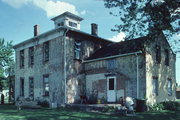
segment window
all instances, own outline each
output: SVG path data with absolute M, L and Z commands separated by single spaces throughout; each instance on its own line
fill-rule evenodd
M 81 42 L 76 42 L 75 40 L 75 51 L 74 49 L 75 53 L 75 59 L 80 59 L 81 57 Z
M 168 49 L 165 49 L 165 65 L 169 66 L 169 53 Z
M 29 97 L 34 98 L 34 78 L 33 77 L 29 77 Z
M 112 60 L 108 60 L 107 63 L 107 68 L 110 69 L 115 69 L 117 66 L 117 61 L 114 59 L 110 59 Z
M 32 66 L 34 63 L 34 47 L 30 47 L 29 50 L 29 66 Z
M 76 23 L 69 21 L 69 26 L 77 28 L 77 23 Z
M 161 61 L 161 47 L 158 45 L 156 45 L 156 62 L 159 64 Z
M 168 79 L 168 95 L 171 96 L 172 96 L 172 80 L 170 79 Z
M 20 53 L 20 68 L 23 68 L 24 66 L 24 50 L 21 50 Z
M 64 22 L 60 22 L 62 23 L 58 23 L 58 26 L 64 26 Z
M 24 78 L 20 78 L 20 96 L 24 96 Z
M 158 78 L 157 77 L 153 77 L 153 94 L 157 96 L 158 96 Z
M 44 92 L 44 96 L 49 96 L 49 75 L 44 75 L 43 77 L 43 81 L 44 85 L 43 86 Z
M 114 78 L 110 78 L 109 81 L 109 90 L 114 90 L 115 89 L 114 86 L 114 81 L 115 83 Z
M 49 60 L 49 42 L 45 42 L 43 45 L 43 60 L 44 62 L 48 62 Z

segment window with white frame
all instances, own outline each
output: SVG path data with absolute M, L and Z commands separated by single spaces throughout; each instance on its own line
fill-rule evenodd
M 152 83 L 153 81 L 152 85 L 153 83 L 153 92 L 152 90 L 153 94 L 153 95 L 158 96 L 158 78 L 156 77 L 154 77 Z
M 75 51 L 74 55 L 75 53 L 75 59 L 81 59 L 81 42 L 79 42 L 75 41 L 75 45 L 74 46 L 75 48 L 74 53 Z
M 172 94 L 172 80 L 170 79 L 168 79 L 168 95 L 171 96 Z

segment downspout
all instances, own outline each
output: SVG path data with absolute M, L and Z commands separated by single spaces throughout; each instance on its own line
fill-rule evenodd
M 138 54 L 136 52 L 135 56 L 136 54 L 136 64 L 137 76 L 136 75 L 137 81 L 137 98 L 139 98 L 139 63 Z
M 67 89 L 66 81 L 67 83 L 66 79 L 67 79 L 66 75 L 67 77 L 66 68 L 66 64 L 67 66 L 66 59 L 66 35 L 69 30 L 68 28 L 67 28 L 63 35 L 64 39 L 63 37 L 64 43 L 64 86 L 65 84 L 64 89 L 65 93 L 64 94 L 64 102 L 66 105 L 67 101 L 67 96 L 66 98 L 67 93 L 66 95 L 67 92 L 66 87 Z

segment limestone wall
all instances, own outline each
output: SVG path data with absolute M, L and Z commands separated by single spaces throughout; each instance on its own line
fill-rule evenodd
M 34 65 L 30 67 L 28 62 L 29 58 L 28 54 L 29 50 L 29 48 L 24 46 L 25 47 L 21 46 L 21 48 L 16 50 L 16 71 L 15 90 L 15 94 L 16 100 L 18 96 L 19 98 L 20 92 L 20 78 L 24 78 L 24 97 L 27 98 L 29 97 L 29 77 L 33 77 L 34 79 L 34 99 L 36 100 L 38 99 L 43 100 L 47 100 L 51 102 L 52 102 L 53 98 L 53 93 L 56 92 L 58 105 L 64 102 L 64 92 L 64 85 L 63 80 L 64 82 L 63 75 L 63 56 L 62 58 L 63 52 L 63 38 L 61 37 L 56 37 L 58 38 L 50 39 L 49 42 L 49 56 L 49 62 L 45 63 L 43 61 L 43 44 L 41 40 L 41 39 L 36 42 L 31 43 L 29 46 L 34 46 Z M 43 75 L 45 75 L 48 74 L 49 76 L 49 81 L 50 91 L 49 96 L 44 96 L 43 87 Z M 21 50 L 22 49 L 24 49 L 25 54 L 25 59 L 24 68 L 20 68 L 20 58 L 19 60 L 20 50 Z M 38 41 L 41 41 L 40 43 L 39 45 Z
M 115 76 L 117 80 L 116 87 L 116 100 L 118 101 L 120 97 L 125 96 L 130 96 L 137 99 L 137 57 L 136 55 L 131 55 L 127 56 L 115 58 L 114 58 L 117 62 L 117 67 L 114 69 L 108 69 L 107 64 L 108 60 L 104 60 L 86 63 L 85 63 L 86 83 L 86 92 L 90 95 L 94 89 L 95 90 L 98 92 L 98 96 L 99 100 L 103 95 L 107 100 L 107 79 L 108 75 L 110 75 Z M 140 98 L 144 98 L 145 94 L 145 88 L 146 90 L 145 83 L 146 85 L 145 76 L 145 65 L 144 58 L 142 54 L 138 54 L 138 70 L 139 76 L 138 74 L 139 80 L 139 96 Z
M 66 42 L 66 52 L 67 56 L 66 59 L 67 63 L 66 64 L 67 82 L 67 103 L 80 103 L 80 95 L 84 95 L 85 93 L 85 79 L 84 68 L 83 59 L 84 59 L 88 57 L 94 52 L 95 48 L 95 43 L 91 40 L 89 40 L 89 38 L 79 36 L 73 37 L 75 36 L 68 36 Z M 75 59 L 74 47 L 75 41 L 81 42 L 81 57 L 78 61 L 78 59 Z
M 151 42 L 147 43 L 146 50 L 146 88 L 147 86 L 146 93 L 147 93 L 146 96 L 148 104 L 154 104 L 154 103 L 163 101 L 168 100 L 175 100 L 175 87 L 176 83 L 175 72 L 175 56 L 165 38 L 163 35 L 162 35 L 157 38 L 154 39 L 153 42 Z M 158 80 L 159 87 L 158 88 L 158 95 L 154 95 L 152 91 L 153 91 L 153 77 L 157 78 Z M 160 45 L 161 47 L 161 60 L 160 64 L 156 62 L 156 45 Z M 172 91 L 173 91 L 171 96 L 168 95 L 168 79 L 171 79 L 172 81 Z M 165 65 L 165 49 L 168 49 L 169 53 L 169 66 Z

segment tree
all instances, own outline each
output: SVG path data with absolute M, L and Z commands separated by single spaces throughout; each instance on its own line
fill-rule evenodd
M 127 33 L 126 34 L 126 39 L 130 39 L 143 36 L 157 32 L 164 31 L 166 30 L 166 33 L 168 33 L 169 37 L 180 32 L 180 26 L 179 28 L 180 22 L 179 20 L 180 16 L 180 1 L 178 0 L 104 0 L 105 4 L 104 2 L 105 7 L 109 9 L 113 9 L 113 12 L 110 12 L 111 15 L 115 16 L 120 18 L 120 23 L 115 25 L 115 28 L 112 29 L 112 31 L 123 32 Z M 170 42 L 175 44 L 180 41 L 179 39 L 172 42 Z
M 13 58 L 13 54 L 12 41 L 5 43 L 5 40 L 4 39 L 0 39 L 0 91 L 5 87 L 7 87 L 8 83 L 7 76 L 6 78 L 8 68 L 11 67 L 14 62 Z

